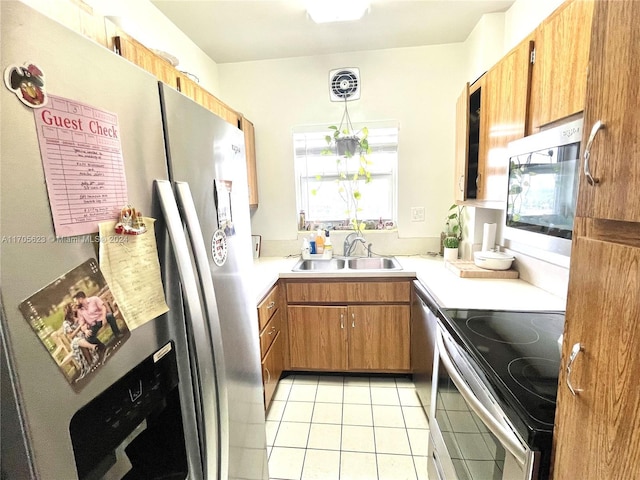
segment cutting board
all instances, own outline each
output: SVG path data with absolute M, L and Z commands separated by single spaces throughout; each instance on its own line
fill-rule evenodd
M 452 261 L 446 262 L 446 267 L 454 273 L 463 278 L 487 278 L 510 279 L 515 279 L 519 277 L 519 272 L 513 269 L 505 270 L 490 270 L 481 268 L 475 265 L 473 261 L 455 260 L 457 261 Z

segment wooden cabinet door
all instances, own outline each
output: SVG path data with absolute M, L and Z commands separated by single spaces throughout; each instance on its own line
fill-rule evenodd
M 582 111 L 584 106 L 593 4 L 594 0 L 568 0 L 546 19 L 535 31 L 535 63 L 533 67 L 532 104 L 531 119 L 532 127 L 536 132 L 539 127 L 554 121 Z
M 468 157 L 469 139 L 469 125 L 468 121 L 469 109 L 469 85 L 467 82 L 457 101 L 456 107 L 455 156 L 455 164 L 454 193 L 456 201 L 462 201 L 466 200 L 466 190 Z
M 255 138 L 255 132 L 254 125 L 249 120 L 242 116 L 241 121 L 241 127 L 244 133 L 247 170 L 247 176 L 249 195 L 249 206 L 253 208 L 258 208 L 258 193 L 257 170 L 256 161 Z
M 590 147 L 589 166 L 591 173 L 599 182 L 591 186 L 581 174 L 577 215 L 640 223 L 640 118 L 638 113 L 640 109 L 640 28 L 637 23 L 640 18 L 640 1 L 622 1 L 598 1 L 595 7 L 585 112 L 584 133 L 582 147 L 584 152 L 592 126 L 599 120 L 605 125 L 596 135 Z
M 573 245 L 561 372 L 560 373 L 554 436 L 553 478 L 558 480 L 571 479 L 592 479 L 623 480 L 640 478 L 640 396 L 637 377 L 640 365 L 640 248 L 581 237 L 577 237 Z M 573 386 L 582 390 L 574 397 L 567 387 L 567 364 L 573 345 L 578 343 L 584 348 L 574 360 L 570 379 Z
M 287 306 L 288 316 L 289 356 L 291 369 L 305 369 L 339 371 L 344 371 L 347 367 L 347 344 L 346 307 L 336 306 Z
M 533 48 L 533 40 L 526 39 L 499 61 L 486 75 L 485 89 L 483 93 L 483 102 L 486 113 L 486 125 L 482 133 L 486 152 L 480 156 L 478 198 L 482 200 L 505 202 L 507 197 L 508 156 L 507 149 L 509 142 L 524 137 L 527 130 L 527 119 L 529 106 L 531 66 L 530 53 Z
M 376 305 L 374 306 L 349 306 L 347 314 L 347 326 L 349 333 L 349 345 L 348 366 L 349 370 L 402 371 L 408 371 L 410 367 L 410 305 Z
M 283 336 L 281 332 L 279 332 L 270 347 L 262 362 L 263 378 L 264 394 L 265 408 L 268 408 L 283 370 Z

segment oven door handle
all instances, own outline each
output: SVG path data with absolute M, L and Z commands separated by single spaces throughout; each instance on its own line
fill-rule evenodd
M 438 327 L 437 338 L 437 345 L 440 358 L 453 382 L 467 403 L 497 438 L 504 447 L 514 456 L 516 460 L 523 468 L 527 468 L 527 450 L 512 432 L 508 430 L 496 420 L 481 402 L 476 397 L 456 368 L 446 348 L 441 330 Z

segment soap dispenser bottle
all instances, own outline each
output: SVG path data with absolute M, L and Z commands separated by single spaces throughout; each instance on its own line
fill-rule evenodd
M 325 240 L 323 231 L 320 227 L 317 232 L 315 240 L 316 246 L 316 253 L 319 254 L 323 254 L 324 250 L 324 244 Z
M 311 249 L 310 244 L 307 238 L 303 238 L 303 242 L 301 250 L 301 253 L 302 259 L 310 259 L 311 257 Z
M 323 258 L 329 259 L 332 258 L 333 254 L 333 248 L 329 230 L 326 230 L 325 233 Z

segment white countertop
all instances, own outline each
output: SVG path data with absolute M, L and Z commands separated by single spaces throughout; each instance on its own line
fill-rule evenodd
M 254 260 L 254 268 L 251 282 L 257 302 L 264 297 L 279 278 L 333 278 L 400 277 L 416 277 L 433 295 L 441 307 L 452 308 L 475 308 L 517 310 L 565 310 L 566 299 L 552 294 L 520 279 L 495 279 L 461 278 L 446 268 L 442 257 L 418 256 L 395 256 L 403 267 L 403 271 L 377 272 L 373 276 L 371 271 L 327 272 L 293 272 L 291 269 L 300 257 L 264 257 Z

